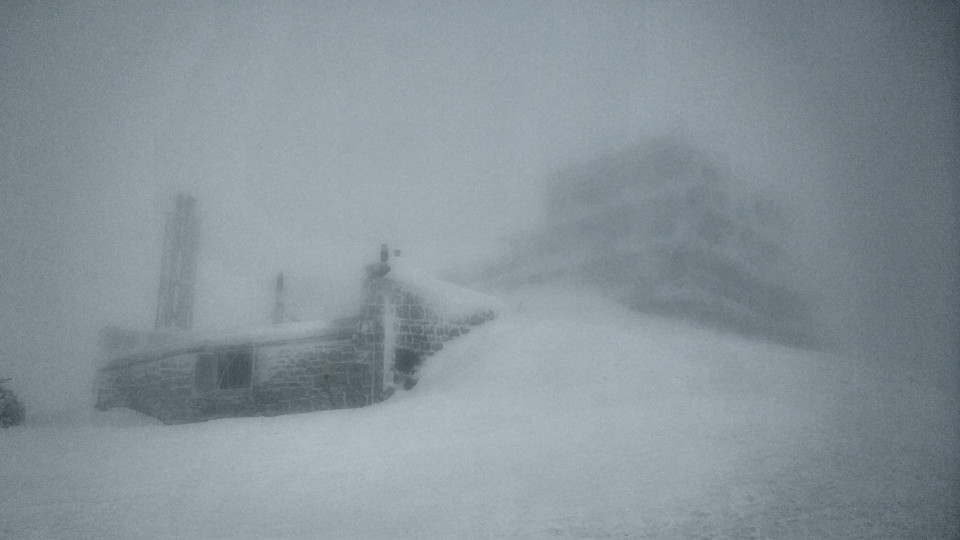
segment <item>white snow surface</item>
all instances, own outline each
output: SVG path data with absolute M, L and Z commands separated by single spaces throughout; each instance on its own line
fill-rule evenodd
M 77 412 L 56 418 L 29 418 L 26 425 L 0 431 L 0 538 L 16 538 L 949 538 L 957 535 L 956 394 L 932 381 L 895 379 L 845 359 L 758 342 L 623 310 L 589 293 L 539 290 L 519 294 L 500 318 L 477 328 L 426 361 L 419 385 L 372 407 L 267 418 L 229 419 L 169 427 L 131 411 Z

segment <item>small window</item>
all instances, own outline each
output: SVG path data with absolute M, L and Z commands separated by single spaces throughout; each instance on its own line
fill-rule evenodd
M 248 349 L 234 349 L 200 354 L 196 366 L 196 385 L 198 390 L 202 392 L 208 392 L 216 390 L 235 390 L 249 388 L 252 377 L 252 351 Z

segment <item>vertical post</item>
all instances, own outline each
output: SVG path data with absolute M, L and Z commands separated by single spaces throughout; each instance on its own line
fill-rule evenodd
M 382 363 L 382 391 L 392 393 L 395 389 L 394 377 L 395 357 L 397 342 L 397 324 L 396 311 L 393 301 L 394 291 L 393 286 L 388 283 L 384 283 L 380 291 L 379 302 L 382 307 L 380 316 L 383 329 L 382 348 L 383 352 Z
M 168 329 L 190 330 L 192 326 L 196 264 L 196 255 L 198 244 L 198 221 L 194 212 L 195 202 L 193 197 L 181 193 L 177 195 L 175 209 L 168 217 L 165 230 L 155 325 L 155 330 Z
M 277 274 L 275 290 L 275 303 L 272 320 L 273 324 L 279 324 L 283 322 L 285 317 L 284 286 L 284 278 L 282 272 Z

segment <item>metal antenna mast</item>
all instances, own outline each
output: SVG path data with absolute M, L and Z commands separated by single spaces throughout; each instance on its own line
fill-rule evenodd
M 182 193 L 177 195 L 175 209 L 168 217 L 165 231 L 155 326 L 156 330 L 171 329 L 190 330 L 192 326 L 196 267 L 196 256 L 198 244 L 198 221 L 194 211 L 196 200 L 191 196 Z

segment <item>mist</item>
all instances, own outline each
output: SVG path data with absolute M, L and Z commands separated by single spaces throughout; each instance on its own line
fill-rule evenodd
M 536 228 L 543 218 L 545 179 L 561 169 L 665 132 L 684 138 L 711 154 L 742 182 L 789 201 L 798 216 L 796 251 L 808 286 L 817 291 L 832 343 L 847 354 L 905 372 L 920 369 L 956 382 L 958 282 L 956 68 L 958 6 L 948 2 L 909 6 L 869 2 L 772 5 L 763 1 L 674 5 L 662 2 L 471 4 L 56 3 L 7 3 L 0 8 L 0 369 L 32 411 L 89 405 L 98 329 L 108 324 L 147 329 L 153 325 L 164 219 L 178 191 L 197 197 L 201 226 L 195 329 L 213 329 L 269 323 L 270 290 L 277 271 L 286 273 L 291 307 L 302 318 L 332 318 L 350 306 L 363 264 L 374 259 L 382 241 L 441 274 L 461 272 L 498 257 L 505 238 Z

